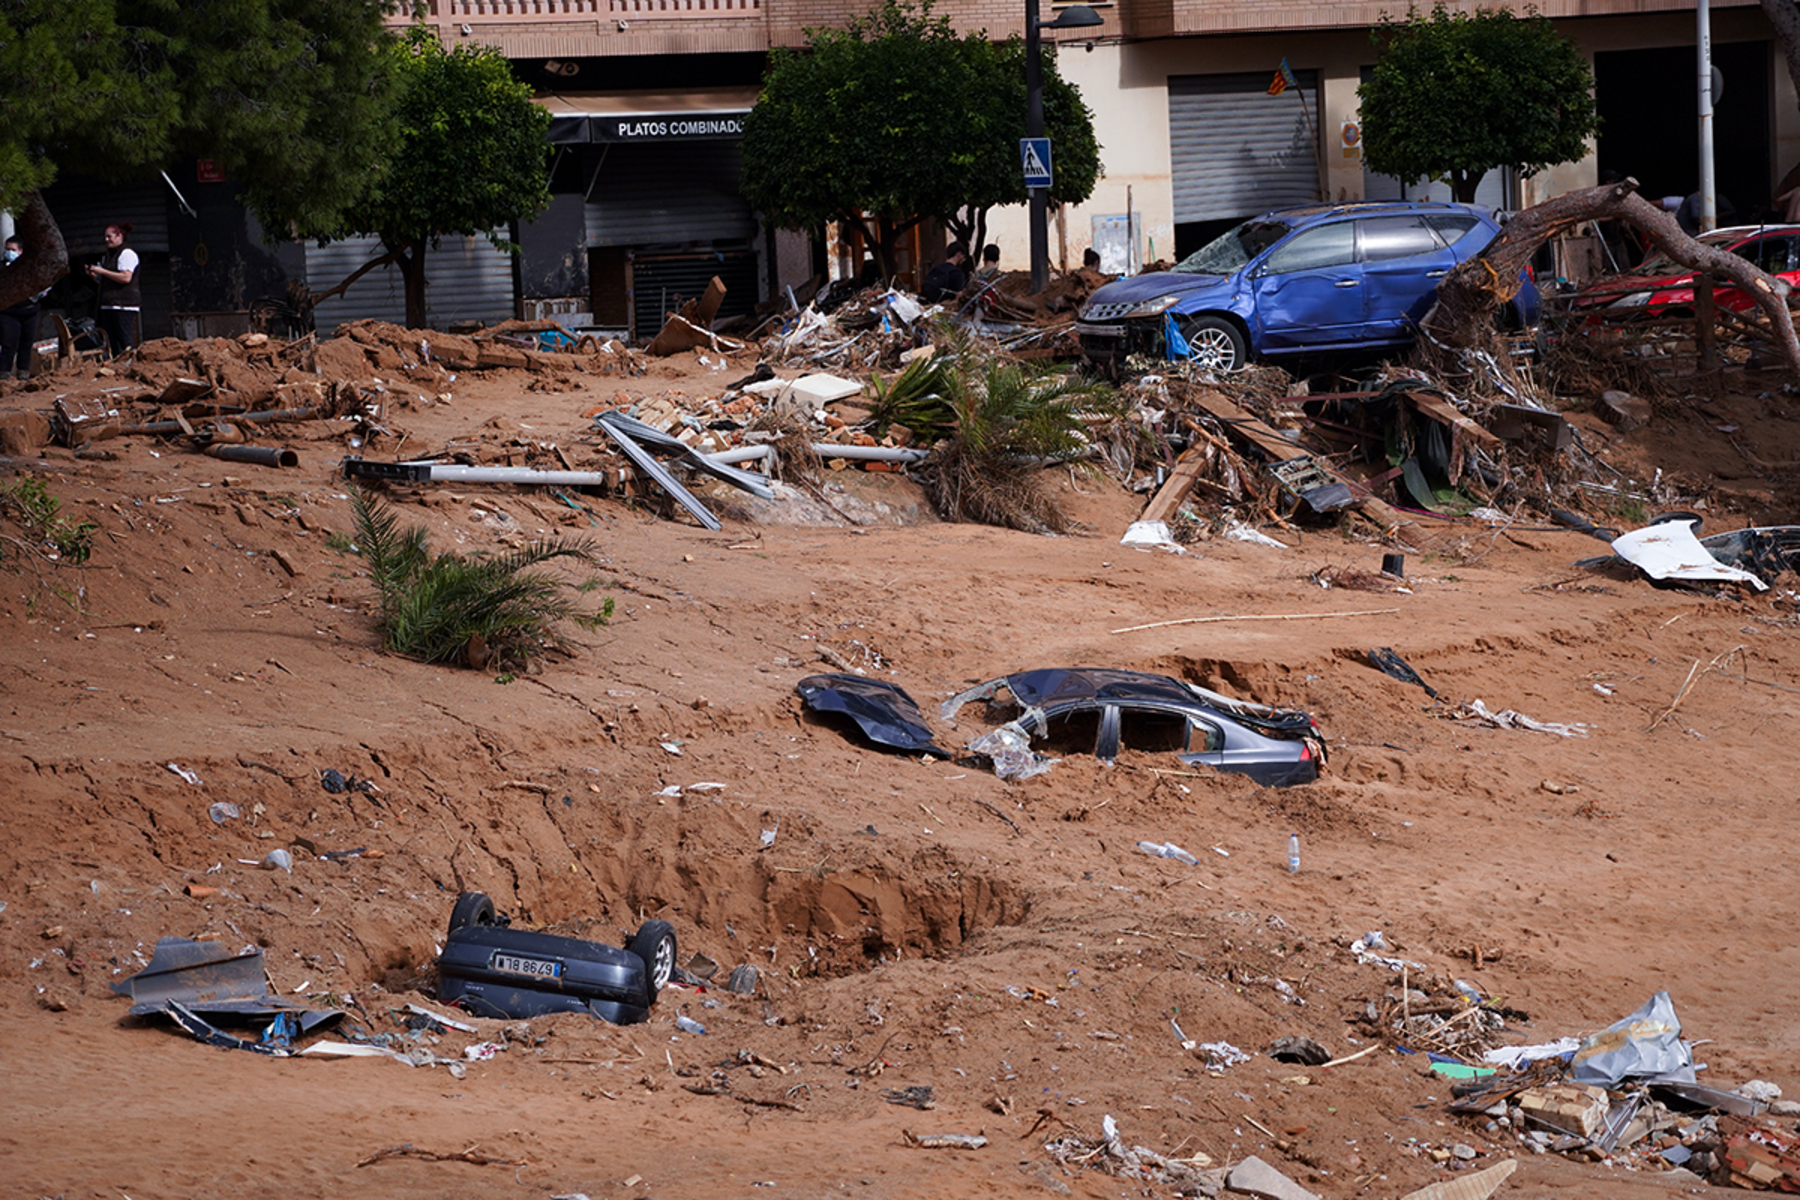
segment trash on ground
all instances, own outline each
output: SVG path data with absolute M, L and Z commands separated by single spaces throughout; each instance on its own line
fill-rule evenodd
M 1413 667 L 1402 658 L 1390 647 L 1382 647 L 1368 650 L 1367 657 L 1372 665 L 1394 679 L 1420 687 L 1433 699 L 1438 698 L 1438 692 L 1421 678 Z
M 929 1149 L 979 1149 L 988 1145 L 988 1140 L 985 1136 L 977 1134 L 917 1134 L 910 1130 L 903 1130 L 903 1135 L 910 1146 Z
M 1333 1054 L 1321 1044 L 1309 1038 L 1294 1036 L 1279 1038 L 1270 1045 L 1267 1052 L 1274 1060 L 1310 1066 L 1320 1066 L 1332 1060 Z
M 929 1110 L 937 1107 L 932 1087 L 928 1085 L 916 1085 L 900 1089 L 884 1089 L 881 1093 L 882 1099 L 890 1104 L 911 1107 L 921 1110 Z
M 1681 1038 L 1681 1027 L 1668 991 L 1659 991 L 1638 1010 L 1584 1041 L 1573 1056 L 1570 1077 L 1573 1082 L 1611 1087 L 1628 1078 L 1654 1082 L 1695 1083 L 1692 1055 Z
M 1510 709 L 1493 712 L 1478 697 L 1449 714 L 1456 719 L 1480 723 L 1498 729 L 1531 731 L 1569 738 L 1588 738 L 1588 726 L 1584 723 L 1563 723 L 1541 722 Z
M 1174 843 L 1163 843 L 1141 840 L 1136 843 L 1137 849 L 1144 853 L 1157 857 L 1173 859 L 1189 865 L 1197 865 L 1198 859 L 1193 855 Z

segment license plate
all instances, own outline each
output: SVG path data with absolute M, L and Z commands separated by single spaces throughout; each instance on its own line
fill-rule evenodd
M 559 978 L 562 970 L 562 963 L 551 960 L 545 960 L 500 953 L 496 953 L 489 962 L 492 970 L 542 978 Z

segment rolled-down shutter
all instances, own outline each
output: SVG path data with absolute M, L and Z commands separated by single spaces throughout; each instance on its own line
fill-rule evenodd
M 448 236 L 437 248 L 426 251 L 426 300 L 428 324 L 439 329 L 464 320 L 493 323 L 513 317 L 515 308 L 511 255 L 496 249 L 485 237 Z M 399 269 L 391 265 L 378 268 L 354 282 L 345 294 L 321 303 L 314 313 L 319 334 L 328 336 L 339 324 L 368 318 L 405 324 L 405 285 Z M 383 251 L 378 237 L 351 238 L 322 247 L 309 245 L 306 251 L 306 284 L 315 291 L 329 290 Z
M 742 148 L 736 140 L 699 143 L 614 144 L 604 148 L 586 207 L 586 227 L 589 246 L 679 247 L 722 240 L 745 240 L 754 236 L 757 223 L 741 194 Z
M 1168 83 L 1174 218 L 1178 224 L 1236 218 L 1320 201 L 1316 126 L 1319 111 L 1316 70 L 1295 71 L 1300 86 L 1273 97 L 1266 93 L 1273 72 L 1170 77 Z

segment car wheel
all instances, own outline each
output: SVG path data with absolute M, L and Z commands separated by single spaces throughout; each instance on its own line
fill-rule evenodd
M 626 949 L 640 959 L 644 966 L 646 1004 L 653 1004 L 662 989 L 670 981 L 674 970 L 677 948 L 675 932 L 669 923 L 661 920 L 650 920 L 645 923 L 627 944 Z
M 468 892 L 461 895 L 453 908 L 449 924 L 449 932 L 453 934 L 460 929 L 471 926 L 491 926 L 499 924 L 494 906 L 490 898 L 483 893 Z
M 1236 326 L 1228 320 L 1220 317 L 1198 317 L 1181 322 L 1181 332 L 1189 347 L 1189 359 L 1202 369 L 1217 374 L 1239 371 L 1246 365 L 1247 353 L 1243 336 Z

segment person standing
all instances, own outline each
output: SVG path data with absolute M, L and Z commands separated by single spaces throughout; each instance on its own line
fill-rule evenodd
M 960 241 L 954 241 L 947 247 L 945 259 L 937 264 L 926 274 L 920 289 L 921 297 L 928 303 L 935 303 L 947 297 L 953 297 L 959 294 L 967 284 L 966 266 L 969 257 L 966 245 Z
M 100 325 L 107 333 L 112 354 L 119 355 L 135 346 L 141 312 L 141 290 L 138 279 L 139 255 L 125 244 L 133 226 L 129 221 L 108 226 L 104 232 L 106 250 L 99 263 L 86 268 L 99 285 Z
M 34 342 L 37 338 L 41 301 L 48 288 L 0 312 L 0 380 L 14 375 L 15 365 L 18 380 L 29 379 Z M 23 255 L 23 242 L 15 236 L 6 238 L 4 245 L 4 265 L 0 270 L 10 270 Z
M 999 264 L 1000 254 L 999 246 L 993 244 L 987 244 L 982 251 L 982 266 L 975 271 L 975 278 L 982 282 L 990 282 L 996 279 L 1001 272 Z

